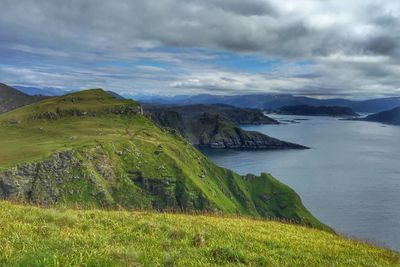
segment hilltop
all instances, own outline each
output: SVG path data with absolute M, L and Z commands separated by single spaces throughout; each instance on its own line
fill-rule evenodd
M 23 106 L 39 101 L 45 99 L 45 97 L 37 96 L 31 96 L 11 87 L 4 84 L 0 83 L 0 114 L 4 113 L 17 108 Z
M 273 221 L 258 220 L 229 216 L 176 214 L 166 213 L 91 210 L 47 209 L 14 205 L 3 201 L 0 205 L 0 265 L 7 266 L 185 266 L 352 266 L 400 266 L 400 257 L 398 253 L 341 237 L 324 231 Z
M 143 115 L 141 106 L 133 100 L 117 99 L 100 89 L 92 89 L 45 100 L 7 113 L 0 116 L 0 198 L 52 206 L 57 205 L 92 207 L 170 210 L 197 210 L 239 214 L 259 217 L 278 218 L 323 229 L 330 230 L 309 213 L 295 192 L 268 174 L 241 176 L 229 170 L 216 166 L 174 130 L 157 127 L 153 122 Z

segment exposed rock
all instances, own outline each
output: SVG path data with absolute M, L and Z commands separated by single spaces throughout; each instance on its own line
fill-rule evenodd
M 235 125 L 220 115 L 206 113 L 201 116 L 197 122 L 190 124 L 191 134 L 189 137 L 193 144 L 203 147 L 217 148 L 242 149 L 248 150 L 257 149 L 284 149 L 288 148 L 301 149 L 307 148 L 306 147 L 288 142 L 285 142 L 268 136 L 257 132 L 252 132 L 246 131 Z

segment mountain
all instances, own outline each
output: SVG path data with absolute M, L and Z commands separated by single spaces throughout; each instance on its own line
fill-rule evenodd
M 278 122 L 264 115 L 260 111 L 254 110 L 235 108 L 231 106 L 221 105 L 194 105 L 190 106 L 155 107 L 145 106 L 145 111 L 149 114 L 151 119 L 159 125 L 177 130 L 183 136 L 189 140 L 194 145 L 202 147 L 229 149 L 242 149 L 246 150 L 265 149 L 303 149 L 307 147 L 279 140 L 257 132 L 246 131 L 240 128 L 239 123 L 246 124 L 276 124 Z
M 11 87 L 4 84 L 0 83 L 0 114 L 14 109 L 23 106 L 42 100 L 44 97 L 35 96 L 31 96 L 21 92 Z
M 399 253 L 323 231 L 274 221 L 259 220 L 230 216 L 199 214 L 181 214 L 133 211 L 115 211 L 92 209 L 62 209 L 32 207 L 13 204 L 0 200 L 0 243 L 3 249 L 0 250 L 0 261 L 2 266 L 355 266 L 377 266 L 382 267 L 399 266 L 400 258 Z
M 391 109 L 400 105 L 400 97 L 393 97 L 364 100 L 353 100 L 338 98 L 326 99 L 322 99 L 300 96 L 296 96 L 288 94 L 260 94 L 238 95 L 231 95 L 227 96 L 204 94 L 199 95 L 189 96 L 183 96 L 174 98 L 168 97 L 164 98 L 160 97 L 156 99 L 150 98 L 146 99 L 145 103 L 161 103 L 185 105 L 202 104 L 225 104 L 245 108 L 254 108 L 270 110 L 271 109 L 276 109 L 285 106 L 305 105 L 314 106 L 339 106 L 352 108 L 355 112 L 374 113 Z
M 241 176 L 229 170 L 216 166 L 173 130 L 159 128 L 143 114 L 141 106 L 133 100 L 118 100 L 99 88 L 70 94 L 60 97 L 52 98 L 0 115 L 0 198 L 10 200 L 49 206 L 60 205 L 64 207 L 92 207 L 148 209 L 188 211 L 219 212 L 269 218 L 276 218 L 311 226 L 330 231 L 328 227 L 319 222 L 303 205 L 298 195 L 291 189 L 268 174 Z
M 400 106 L 400 97 L 392 97 L 388 98 L 385 98 L 373 99 L 362 101 L 355 102 L 351 107 L 356 111 L 358 112 L 371 113 L 376 113 L 392 109 L 397 107 Z
M 384 124 L 400 125 L 400 107 L 399 107 L 386 111 L 370 115 L 360 120 L 362 120 L 375 122 L 386 123 Z
M 40 87 L 42 88 L 37 87 L 19 86 L 14 86 L 16 89 L 26 94 L 34 96 L 60 96 L 66 94 L 71 92 L 57 88 L 49 87 Z
M 286 115 L 293 115 L 316 116 L 323 116 L 344 117 L 352 117 L 359 116 L 359 114 L 355 113 L 352 109 L 347 107 L 333 106 L 316 106 L 300 105 L 295 106 L 284 106 L 272 111 L 274 113 Z

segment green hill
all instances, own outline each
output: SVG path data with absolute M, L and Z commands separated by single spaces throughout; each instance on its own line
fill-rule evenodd
M 133 100 L 119 100 L 99 89 L 93 89 L 46 100 L 0 115 L 0 198 L 46 205 L 60 205 L 88 207 L 95 207 L 170 210 L 198 210 L 239 214 L 260 217 L 278 218 L 329 230 L 308 212 L 295 192 L 268 174 L 241 176 L 229 170 L 218 167 L 173 131 L 160 129 L 142 114 L 141 107 Z
M 146 212 L 107 211 L 95 210 L 70 210 L 63 208 L 47 209 L 19 206 L 0 201 L 0 266 L 358 266 L 400 266 L 400 254 L 391 251 L 375 247 L 365 243 L 350 240 L 324 231 L 271 221 L 264 221 L 244 218 Z

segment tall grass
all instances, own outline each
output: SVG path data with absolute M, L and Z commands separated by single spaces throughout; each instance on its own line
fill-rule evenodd
M 324 231 L 272 221 L 203 214 L 181 214 L 135 211 L 78 210 L 63 208 L 43 208 L 18 205 L 0 201 L 0 266 L 222 266 L 395 266 L 400 266 L 400 254 L 365 243 L 348 239 Z

